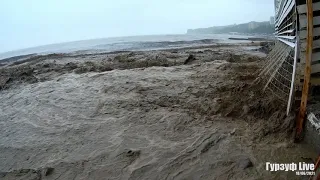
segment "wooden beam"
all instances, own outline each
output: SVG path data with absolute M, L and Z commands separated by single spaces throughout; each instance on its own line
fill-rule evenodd
M 307 6 L 308 5 L 305 4 L 297 6 L 297 9 L 299 14 L 303 14 L 307 13 Z M 314 2 L 312 6 L 314 11 L 320 10 L 320 2 Z
M 298 33 L 300 34 L 300 39 L 306 39 L 307 37 L 307 31 L 306 30 L 302 30 Z M 318 28 L 314 28 L 313 31 L 313 37 L 320 36 L 320 27 L 316 27 Z
M 320 60 L 320 52 L 314 52 L 316 53 L 312 53 L 312 61 L 310 62 L 316 62 Z M 306 61 L 306 57 L 301 57 L 301 59 L 300 63 L 304 64 Z M 301 52 L 302 53 L 306 54 L 304 53 L 306 53 L 306 49 L 302 49 Z
M 301 51 L 306 51 L 306 49 L 307 45 L 306 40 L 301 40 L 300 38 L 301 42 Z M 313 43 L 313 49 L 320 48 L 320 40 L 314 40 Z M 320 32 L 320 29 L 319 30 Z
M 313 49 L 312 44 L 313 46 L 313 13 L 312 0 L 307 0 L 307 46 L 305 56 L 306 54 L 306 60 L 304 76 L 304 81 L 302 93 L 300 108 L 299 113 L 297 117 L 296 130 L 296 137 L 295 137 L 297 141 L 300 141 L 302 137 L 302 132 L 306 113 L 307 99 L 308 99 L 309 87 L 311 72 L 312 48 Z
M 308 26 L 307 23 L 308 20 L 306 15 L 300 15 L 299 19 L 300 21 L 300 30 L 302 30 Z M 317 16 L 313 17 L 313 25 L 319 25 L 320 23 L 320 16 Z
M 320 64 L 315 64 L 311 65 L 311 74 L 319 73 L 320 71 Z
M 313 77 L 315 78 L 311 78 L 310 81 L 311 84 L 316 86 L 320 86 L 320 77 Z

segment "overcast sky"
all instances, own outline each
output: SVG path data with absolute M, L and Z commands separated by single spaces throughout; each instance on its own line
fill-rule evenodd
M 206 27 L 231 24 L 252 21 L 263 21 L 268 20 L 274 13 L 274 0 L 0 0 L 0 52 L 54 43 L 96 38 L 138 35 L 161 34 L 176 34 L 185 33 L 187 29 L 191 28 Z

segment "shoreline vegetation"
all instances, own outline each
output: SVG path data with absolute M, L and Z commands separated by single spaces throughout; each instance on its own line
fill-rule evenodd
M 187 30 L 187 34 L 216 34 L 223 33 L 242 34 L 267 34 L 271 35 L 275 32 L 275 28 L 269 21 L 259 22 L 251 21 L 251 22 L 240 24 L 236 24 L 224 26 L 216 26 L 205 28 L 189 29 Z

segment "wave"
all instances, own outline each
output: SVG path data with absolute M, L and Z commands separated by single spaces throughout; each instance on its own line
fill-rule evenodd
M 168 48 L 172 48 L 188 46 L 193 45 L 205 45 L 217 43 L 220 40 L 214 39 L 200 39 L 202 40 L 182 41 L 166 41 L 146 42 L 139 41 L 133 42 L 125 42 L 109 44 L 102 44 L 95 46 L 94 47 L 94 48 L 99 49 L 120 50 L 145 50 L 149 49 Z

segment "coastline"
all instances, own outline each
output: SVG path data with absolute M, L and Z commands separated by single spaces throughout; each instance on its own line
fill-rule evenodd
M 215 34 L 197 34 L 193 35 L 187 34 L 173 34 L 169 35 L 154 35 L 140 36 L 118 37 L 105 38 L 82 40 L 78 41 L 66 42 L 44 45 L 23 49 L 0 53 L 0 60 L 16 56 L 21 56 L 28 54 L 34 54 L 43 55 L 55 53 L 69 53 L 77 51 L 107 52 L 120 51 L 134 51 L 157 50 L 164 49 L 169 47 L 171 48 L 197 46 L 204 45 L 208 45 L 217 43 L 221 44 L 226 43 L 236 44 L 240 42 L 246 43 L 251 41 L 228 40 L 228 38 L 232 37 L 237 38 L 244 38 L 261 37 L 260 35 L 254 36 L 247 35 Z M 269 39 L 268 36 L 264 38 Z

